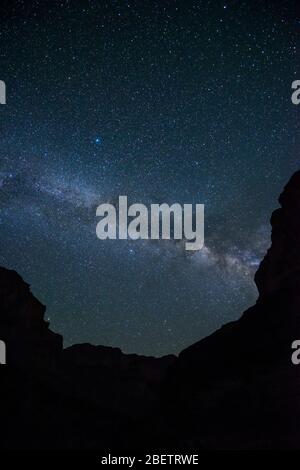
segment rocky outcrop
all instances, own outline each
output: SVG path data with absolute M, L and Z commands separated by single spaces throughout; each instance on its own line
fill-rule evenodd
M 0 365 L 0 421 L 6 433 L 0 441 L 0 448 L 16 449 L 47 448 L 66 449 L 78 447 L 84 449 L 115 446 L 119 448 L 134 447 L 153 431 L 148 428 L 148 424 L 156 414 L 159 401 L 159 391 L 167 370 L 175 360 L 175 356 L 167 356 L 158 359 L 130 354 L 126 355 L 118 348 L 82 344 L 63 349 L 61 336 L 51 331 L 48 322 L 44 321 L 45 307 L 32 294 L 28 285 L 16 272 L 0 267 L 0 339 L 5 342 L 7 349 L 7 366 Z M 144 430 L 138 431 L 143 426 Z
M 7 362 L 12 365 L 26 366 L 30 367 L 35 366 L 47 367 L 57 359 L 61 352 L 63 343 L 62 336 L 53 332 L 49 328 L 49 324 L 44 320 L 45 308 L 32 294 L 30 290 L 29 285 L 25 283 L 17 272 L 0 267 L 0 338 L 7 344 Z
M 272 232 L 272 244 L 260 266 L 255 276 L 255 280 L 259 293 L 259 300 L 266 298 L 272 293 L 284 288 L 289 288 L 298 283 L 300 276 L 300 171 L 297 171 L 292 177 L 284 189 L 283 193 L 279 197 L 280 208 L 274 211 L 271 218 Z
M 299 447 L 300 431 L 298 427 L 300 415 L 300 371 L 291 361 L 293 340 L 300 338 L 300 171 L 290 179 L 279 199 L 280 207 L 271 216 L 272 234 L 272 244 L 260 266 L 255 278 L 259 292 L 259 297 L 256 305 L 248 309 L 238 321 L 227 324 L 210 336 L 182 351 L 167 378 L 165 391 L 169 408 L 169 416 L 171 420 L 175 409 L 179 415 L 178 437 L 181 442 L 185 441 L 206 447 L 237 448 Z

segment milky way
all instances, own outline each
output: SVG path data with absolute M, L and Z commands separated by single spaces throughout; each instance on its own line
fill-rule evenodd
M 122 347 L 123 351 L 158 355 L 179 351 L 242 313 L 257 298 L 253 275 L 270 242 L 269 218 L 284 185 L 293 172 L 299 168 L 299 111 L 291 102 L 291 82 L 298 78 L 299 18 L 296 1 L 270 2 L 251 1 L 137 2 L 71 2 L 63 0 L 59 2 L 9 2 L 1 16 L 1 79 L 7 83 L 7 104 L 0 108 L 1 139 L 0 158 L 0 264 L 17 270 L 31 286 L 34 294 L 46 304 L 51 327 L 64 335 L 65 343 L 89 342 Z M 181 242 L 165 241 L 98 240 L 96 236 L 96 207 L 103 202 L 115 203 L 122 194 L 127 195 L 130 203 L 205 204 L 205 248 L 193 254 L 186 253 Z

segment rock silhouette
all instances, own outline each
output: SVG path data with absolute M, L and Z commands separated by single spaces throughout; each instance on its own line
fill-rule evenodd
M 271 218 L 272 232 L 272 243 L 254 278 L 259 292 L 257 303 L 246 311 L 239 320 L 227 324 L 210 336 L 182 351 L 178 357 L 170 356 L 155 358 L 123 354 L 120 349 L 82 344 L 63 349 L 61 336 L 52 332 L 44 318 L 45 307 L 31 294 L 29 287 L 16 272 L 0 267 L 0 337 L 7 344 L 7 366 L 0 366 L 0 416 L 3 433 L 0 443 L 0 449 L 49 449 L 140 450 L 175 449 L 179 451 L 210 449 L 296 449 L 300 447 L 300 369 L 291 362 L 291 343 L 300 337 L 300 172 L 296 172 L 279 198 L 280 208 L 274 211 Z

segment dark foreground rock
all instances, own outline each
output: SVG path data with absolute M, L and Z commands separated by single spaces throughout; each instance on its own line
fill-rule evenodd
M 174 416 L 174 410 L 177 410 L 178 433 L 174 438 L 189 443 L 192 447 L 219 448 L 300 448 L 300 366 L 293 365 L 291 359 L 293 341 L 300 338 L 300 172 L 296 172 L 288 183 L 279 199 L 282 208 L 275 210 L 271 217 L 272 233 L 272 243 L 255 276 L 259 297 L 255 306 L 248 309 L 239 320 L 226 325 L 210 336 L 182 351 L 167 377 L 165 393 L 169 398 L 169 420 Z
M 124 354 L 117 348 L 80 344 L 63 350 L 61 336 L 50 331 L 44 319 L 45 308 L 30 292 L 29 287 L 17 273 L 0 267 L 0 338 L 7 343 L 7 366 L 0 366 L 0 417 L 2 431 L 0 449 L 75 449 L 120 450 L 131 449 L 192 451 L 206 449 L 255 449 L 300 448 L 300 368 L 291 363 L 291 343 L 300 337 L 300 171 L 290 180 L 279 200 L 281 207 L 272 214 L 272 244 L 255 277 L 259 295 L 257 303 L 246 311 L 238 321 L 229 323 L 213 334 L 184 350 L 178 357 L 168 356 L 160 359 Z

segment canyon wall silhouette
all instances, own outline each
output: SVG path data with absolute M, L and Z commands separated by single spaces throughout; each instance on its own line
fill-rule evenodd
M 271 449 L 300 447 L 300 368 L 291 363 L 291 343 L 300 337 L 300 172 L 296 172 L 279 198 L 280 208 L 274 211 L 271 218 L 272 232 L 272 243 L 254 278 L 259 292 L 257 303 L 244 312 L 240 319 L 227 324 L 210 336 L 182 351 L 178 357 L 170 356 L 155 358 L 124 354 L 117 348 L 80 344 L 63 349 L 61 336 L 52 332 L 44 318 L 45 308 L 31 293 L 29 287 L 16 272 L 0 267 L 0 338 L 7 344 L 7 365 L 0 365 L 0 408 L 1 432 L 0 449 L 88 449 L 110 451 L 172 449 L 178 451 L 213 449 Z

